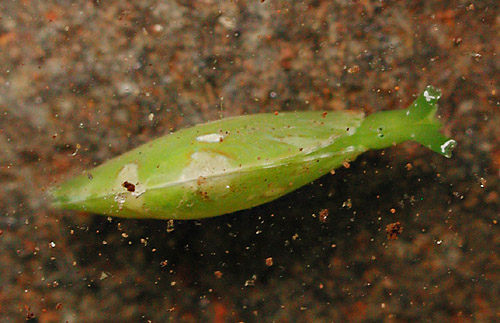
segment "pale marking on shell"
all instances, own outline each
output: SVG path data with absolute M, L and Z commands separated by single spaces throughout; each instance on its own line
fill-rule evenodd
M 334 153 L 323 153 L 325 154 L 317 155 L 309 155 L 301 161 L 306 162 L 321 159 L 333 157 Z
M 347 130 L 348 135 L 351 136 L 355 134 L 357 130 L 358 126 L 359 128 L 359 123 L 357 126 L 349 127 Z
M 267 190 L 266 190 L 262 196 L 266 198 L 271 197 L 279 196 L 283 194 L 286 190 L 288 188 L 284 187 L 278 187 Z
M 357 150 L 355 146 L 349 146 L 345 148 L 344 151 L 348 153 L 353 152 Z
M 183 169 L 178 179 L 172 183 L 182 183 L 194 191 L 196 191 L 199 187 L 198 181 L 201 176 L 206 180 L 209 180 L 211 176 L 217 176 L 217 187 L 226 187 L 230 184 L 230 180 L 228 176 L 223 176 L 236 170 L 237 169 L 231 166 L 227 157 L 213 152 L 196 152 L 191 155 L 191 161 L 187 167 Z M 185 191 L 183 198 L 179 202 L 176 208 L 180 208 L 184 206 L 188 207 L 192 206 L 194 202 L 189 200 L 189 192 Z M 162 186 L 163 187 L 171 186 L 170 184 Z M 210 184 L 212 187 L 215 183 L 211 182 Z
M 311 139 L 295 136 L 288 137 L 282 138 L 271 137 L 271 139 L 276 141 L 283 142 L 290 145 L 303 149 L 302 152 L 304 154 L 308 154 L 312 152 L 326 147 L 334 143 L 337 138 L 342 136 L 337 134 L 336 135 L 332 135 L 326 140 L 319 141 L 315 139 Z M 358 127 L 349 127 L 346 131 L 348 136 L 352 136 L 356 131 Z
M 126 201 L 126 197 L 123 193 L 119 193 L 115 195 L 114 200 L 118 204 L 118 208 L 120 211 L 123 207 L 123 205 Z
M 141 210 L 143 202 L 143 199 L 139 197 L 147 191 L 146 187 L 140 183 L 138 176 L 138 165 L 134 163 L 124 165 L 117 176 L 116 183 L 114 189 L 114 191 L 120 192 L 115 196 L 115 200 L 120 208 L 125 207 L 129 209 L 137 210 Z M 131 183 L 135 185 L 135 189 L 133 192 L 129 192 L 123 185 L 124 181 Z M 133 197 L 135 198 L 128 198 Z
M 199 136 L 195 139 L 199 142 L 203 142 L 212 143 L 222 142 L 224 138 L 224 136 L 220 134 L 213 133 L 211 134 L 207 134 Z
M 211 152 L 196 152 L 191 155 L 191 161 L 189 165 L 182 171 L 180 176 L 177 181 L 180 182 L 186 182 L 196 180 L 201 176 L 207 178 L 212 176 L 221 174 L 225 172 L 230 172 L 234 170 L 230 163 L 228 158 L 222 155 Z

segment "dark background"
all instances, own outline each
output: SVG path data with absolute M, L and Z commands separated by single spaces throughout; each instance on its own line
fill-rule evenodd
M 0 317 L 3 322 L 20 322 L 26 318 L 41 322 L 140 321 L 265 321 L 269 322 L 454 320 L 458 322 L 499 320 L 500 312 L 500 123 L 500 13 L 498 0 L 484 1 L 185 1 L 9 1 L 0 1 Z M 458 148 L 449 160 L 413 143 L 364 154 L 347 169 L 342 169 L 276 201 L 257 208 L 201 221 L 177 222 L 167 230 L 167 221 L 110 219 L 102 216 L 51 209 L 45 189 L 61 178 L 67 178 L 167 132 L 220 117 L 221 103 L 224 116 L 276 111 L 361 109 L 367 112 L 405 108 L 429 83 L 444 90 L 439 109 L 445 133 L 458 140 Z M 400 221 L 404 229 L 397 240 L 388 240 L 385 226 Z M 321 209 L 330 210 L 325 224 L 317 218 Z

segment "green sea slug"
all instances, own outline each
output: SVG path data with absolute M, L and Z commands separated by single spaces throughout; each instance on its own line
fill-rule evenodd
M 362 112 L 339 111 L 335 112 L 292 112 L 273 114 L 259 114 L 228 118 L 195 126 L 166 135 L 136 148 L 78 176 L 52 188 L 53 205 L 59 208 L 78 210 L 120 217 L 171 219 L 197 219 L 215 216 L 253 207 L 276 199 L 324 175 L 368 150 L 379 149 L 407 141 L 415 141 L 448 158 L 457 143 L 440 133 L 441 124 L 435 117 L 440 91 L 430 86 L 405 110 L 379 112 L 365 117 Z

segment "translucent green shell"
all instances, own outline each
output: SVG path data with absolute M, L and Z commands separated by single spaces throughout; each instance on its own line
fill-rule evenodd
M 121 217 L 175 219 L 195 219 L 220 215 L 256 206 L 280 197 L 312 181 L 338 167 L 345 161 L 352 161 L 360 154 L 371 149 L 378 149 L 409 140 L 416 141 L 449 158 L 456 142 L 440 134 L 440 124 L 435 118 L 436 104 L 441 92 L 429 86 L 407 110 L 379 112 L 365 118 L 362 112 L 304 112 L 251 115 L 224 119 L 191 127 L 162 137 L 138 147 L 52 189 L 53 203 L 56 207 L 79 210 Z

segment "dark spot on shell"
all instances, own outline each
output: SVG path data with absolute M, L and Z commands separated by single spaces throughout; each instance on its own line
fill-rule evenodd
M 202 197 L 203 200 L 208 200 L 206 201 L 210 200 L 210 198 L 207 191 L 204 191 L 198 190 L 198 194 Z
M 199 176 L 197 180 L 197 185 L 199 186 L 205 183 L 206 181 L 206 177 L 200 176 Z
M 132 192 L 136 191 L 135 190 L 135 185 L 127 181 L 125 181 L 122 185 L 123 187 L 127 189 L 127 191 Z

